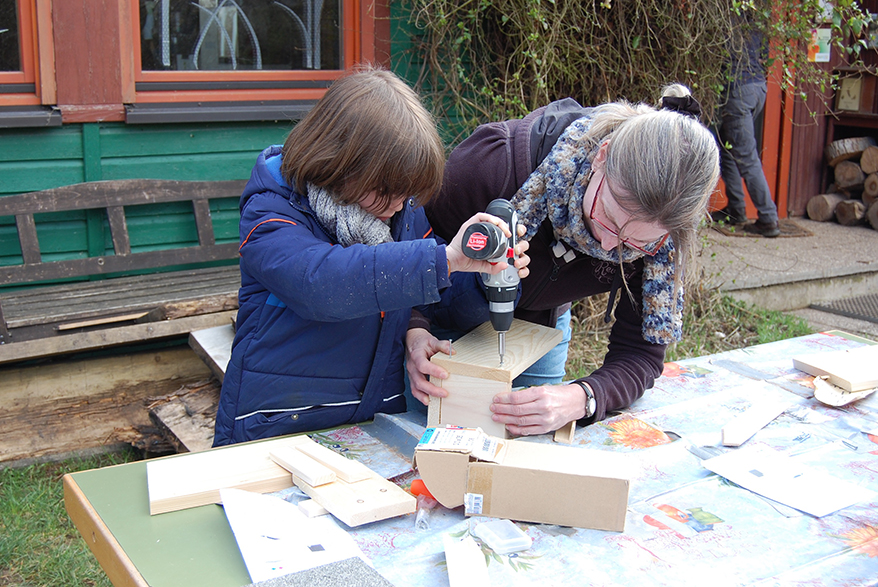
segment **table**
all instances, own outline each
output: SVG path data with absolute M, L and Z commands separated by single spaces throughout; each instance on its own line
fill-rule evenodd
M 878 436 L 863 433 L 878 427 L 878 393 L 841 409 L 825 406 L 812 399 L 811 377 L 792 368 L 792 355 L 855 348 L 871 341 L 832 331 L 668 364 L 655 386 L 627 411 L 576 432 L 573 445 L 629 454 L 640 470 L 632 485 L 624 533 L 518 523 L 534 541 L 531 550 L 500 557 L 484 547 L 493 585 L 697 585 L 875 585 L 878 580 L 878 496 L 819 519 L 768 501 L 709 472 L 692 450 L 742 450 L 720 447 L 720 428 L 754 401 L 768 394 L 780 394 L 794 405 L 743 445 L 768 445 L 820 470 L 878 493 Z M 115 585 L 239 587 L 251 583 L 221 506 L 211 505 L 149 517 L 145 461 L 65 475 L 65 499 L 68 513 Z M 428 531 L 415 528 L 413 514 L 350 529 L 351 535 L 378 571 L 393 584 L 414 587 L 448 584 L 441 534 L 465 535 L 486 518 L 464 517 L 463 508 L 450 509 L 433 510 Z M 324 432 L 314 439 L 354 455 L 378 473 L 405 486 L 415 477 L 408 454 L 394 449 L 366 424 Z M 422 429 L 408 418 L 393 415 L 385 420 L 399 426 L 398 438 L 415 440 Z M 297 490 L 289 490 L 285 498 L 295 502 Z M 551 442 L 550 434 L 527 441 Z

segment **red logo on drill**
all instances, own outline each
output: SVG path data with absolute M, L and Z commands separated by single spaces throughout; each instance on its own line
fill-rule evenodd
M 475 251 L 481 250 L 487 246 L 488 240 L 488 236 L 482 233 L 477 232 L 473 232 L 469 237 L 468 241 L 466 246 L 471 249 Z

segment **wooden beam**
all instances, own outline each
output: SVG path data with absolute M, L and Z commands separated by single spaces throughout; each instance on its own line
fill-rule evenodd
M 282 446 L 273 449 L 270 453 L 270 458 L 295 476 L 301 479 L 310 486 L 317 487 L 336 481 L 336 476 L 335 472 L 298 450 L 293 446 Z
M 193 331 L 228 323 L 237 311 L 230 311 L 159 322 L 132 325 L 81 333 L 60 335 L 56 337 L 40 339 L 0 345 L 0 363 L 8 363 L 38 357 L 46 357 L 60 354 L 99 349 L 118 345 L 159 339 L 188 334 Z
M 416 498 L 393 483 L 374 474 L 371 478 L 353 483 L 349 483 L 340 479 L 334 482 L 316 487 L 309 485 L 293 474 L 293 480 L 300 489 L 339 520 L 352 527 L 392 517 L 414 513 L 417 505 Z
M 230 359 L 232 345 L 235 333 L 234 325 L 228 324 L 191 332 L 189 336 L 189 345 L 211 370 L 221 383 L 223 381 L 225 372 Z

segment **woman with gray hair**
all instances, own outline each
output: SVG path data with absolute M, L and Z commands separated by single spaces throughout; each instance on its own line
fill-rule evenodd
M 482 125 L 453 151 L 446 165 L 442 192 L 425 207 L 436 234 L 451 239 L 463 220 L 498 196 L 509 200 L 517 210 L 529 241 L 530 275 L 522 281 L 522 293 L 515 312 L 515 317 L 563 330 L 563 341 L 515 380 L 514 385 L 530 388 L 497 395 L 492 402 L 493 419 L 518 436 L 554 431 L 575 420 L 585 425 L 605 418 L 608 413 L 631 405 L 662 372 L 666 346 L 682 336 L 683 273 L 694 252 L 697 229 L 719 178 L 719 152 L 713 135 L 698 120 L 701 108 L 684 85 L 675 84 L 666 88 L 659 108 L 620 101 L 586 109 L 568 97 L 537 110 L 522 119 Z M 610 291 L 606 320 L 615 317 L 603 366 L 575 382 L 563 383 L 570 334 L 570 309 L 572 301 Z M 428 377 L 446 378 L 448 373 L 428 360 L 435 352 L 450 352 L 450 343 L 431 334 L 427 323 L 414 316 L 407 335 L 407 368 L 413 397 L 427 404 L 430 395 L 444 397 L 448 392 L 430 383 Z M 623 293 L 613 308 L 618 291 Z

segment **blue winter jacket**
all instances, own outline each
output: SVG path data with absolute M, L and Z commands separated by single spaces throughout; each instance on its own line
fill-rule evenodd
M 477 273 L 456 273 L 449 278 L 444 243 L 434 237 L 422 208 L 415 208 L 413 198 L 391 219 L 392 242 L 375 246 L 357 245 L 343 247 L 321 227 L 306 198 L 287 186 L 281 175 L 281 146 L 272 146 L 260 154 L 240 202 L 240 255 L 241 283 L 236 335 L 222 388 L 213 443 L 219 445 L 321 429 L 369 420 L 376 412 L 393 413 L 404 411 L 404 339 L 413 307 L 444 326 L 467 331 L 488 319 L 488 305 Z

